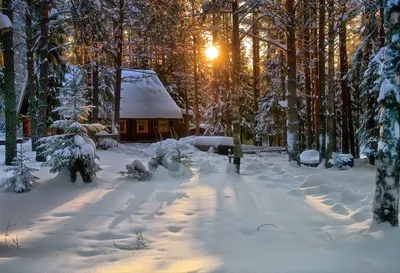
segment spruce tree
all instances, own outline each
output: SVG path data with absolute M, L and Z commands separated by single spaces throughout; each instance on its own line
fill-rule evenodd
M 32 174 L 32 173 L 39 170 L 27 166 L 25 163 L 30 161 L 32 159 L 25 156 L 22 145 L 20 145 L 20 149 L 18 150 L 17 155 L 14 159 L 12 163 L 13 166 L 5 169 L 4 172 L 12 172 L 12 176 L 6 179 L 5 183 L 0 186 L 14 186 L 14 191 L 17 193 L 29 192 L 32 188 L 32 184 L 37 180 L 40 179 Z
M 92 131 L 96 132 L 105 129 L 101 124 L 90 124 L 86 123 L 93 106 L 86 105 L 84 80 L 80 69 L 76 67 L 71 67 L 71 77 L 61 89 L 59 99 L 62 105 L 53 111 L 58 113 L 62 119 L 54 122 L 50 127 L 63 132 L 63 134 L 47 137 L 40 140 L 40 148 L 44 151 L 42 156 L 49 158 L 42 166 L 50 167 L 50 172 L 55 173 L 59 172 L 67 166 L 71 172 L 71 179 L 73 183 L 76 178 L 76 171 L 80 172 L 85 182 L 91 182 L 92 177 L 101 169 L 95 160 L 99 158 L 95 155 L 95 143 L 88 137 L 88 132 Z
M 385 24 L 387 31 L 387 36 L 384 61 L 382 65 L 383 69 L 382 81 L 380 89 L 379 100 L 381 108 L 380 118 L 379 122 L 380 126 L 380 140 L 378 145 L 377 160 L 376 188 L 373 206 L 373 224 L 377 224 L 387 222 L 394 226 L 398 226 L 399 203 L 400 155 L 399 151 L 400 147 L 399 127 L 400 121 L 399 104 L 400 106 L 400 11 L 400 1 L 396 0 L 386 0 L 385 7 Z

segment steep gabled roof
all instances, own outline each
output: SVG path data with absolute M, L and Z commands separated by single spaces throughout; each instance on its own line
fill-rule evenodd
M 181 109 L 176 104 L 167 91 L 159 79 L 154 71 L 148 70 L 122 70 L 122 76 L 121 105 L 120 118 L 123 119 L 131 118 L 138 119 L 154 119 L 158 118 L 173 119 L 181 119 L 182 117 Z

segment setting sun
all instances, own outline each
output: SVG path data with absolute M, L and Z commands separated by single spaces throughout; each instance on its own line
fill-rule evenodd
M 211 60 L 213 60 L 217 58 L 219 54 L 218 49 L 216 47 L 212 46 L 211 46 L 207 48 L 205 52 L 206 52 L 206 56 Z

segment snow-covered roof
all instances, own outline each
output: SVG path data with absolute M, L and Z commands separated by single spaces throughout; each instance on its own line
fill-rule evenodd
M 176 104 L 167 91 L 159 79 L 154 71 L 148 70 L 123 70 L 122 73 L 123 80 L 122 81 L 120 117 L 122 119 L 132 118 L 137 119 L 153 119 L 158 118 L 181 119 L 182 115 L 181 109 Z

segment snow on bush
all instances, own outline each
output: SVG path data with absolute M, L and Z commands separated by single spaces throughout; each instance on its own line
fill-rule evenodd
M 192 159 L 192 157 L 181 151 L 180 147 L 177 142 L 175 149 L 176 151 L 176 153 L 171 156 L 171 161 L 173 162 L 177 162 L 182 164 L 188 167 L 191 167 L 193 162 Z
M 150 180 L 151 176 L 152 178 L 152 173 L 147 170 L 146 169 L 142 163 L 138 160 L 134 160 L 132 164 L 126 165 L 126 171 L 120 171 L 119 174 L 123 177 L 127 177 L 136 180 L 141 181 L 145 181 Z
M 98 147 L 102 149 L 106 150 L 110 148 L 114 148 L 118 146 L 118 142 L 114 139 L 110 138 L 103 138 L 98 141 Z
M 352 155 L 343 154 L 339 153 L 332 153 L 332 157 L 329 161 L 329 163 L 341 170 L 344 170 L 350 168 L 350 167 L 346 165 L 353 159 Z
M 14 186 L 14 191 L 18 193 L 27 192 L 32 189 L 32 185 L 36 180 L 40 179 L 32 174 L 32 173 L 39 170 L 26 166 L 25 162 L 30 162 L 31 158 L 25 156 L 21 146 L 21 150 L 17 151 L 17 155 L 14 159 L 12 163 L 13 166 L 5 169 L 4 172 L 12 172 L 12 177 L 6 178 L 0 183 L 0 187 L 10 186 Z

